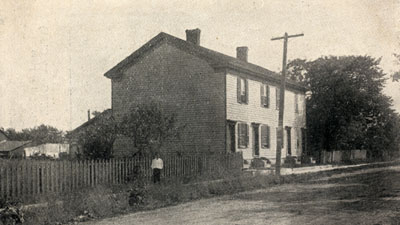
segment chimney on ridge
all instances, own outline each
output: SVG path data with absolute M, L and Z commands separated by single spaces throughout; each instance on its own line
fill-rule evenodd
M 91 117 L 90 114 L 90 108 L 87 113 L 88 113 L 88 120 L 89 122 L 91 118 L 89 117 Z
M 188 30 L 186 30 L 186 41 L 196 45 L 200 45 L 200 34 L 201 30 L 197 28 L 196 29 Z
M 237 59 L 247 62 L 248 60 L 248 48 L 247 46 L 243 46 L 241 47 L 237 47 Z

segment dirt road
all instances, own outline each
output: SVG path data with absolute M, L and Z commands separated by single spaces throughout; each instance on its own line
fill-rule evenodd
M 157 225 L 164 224 L 172 225 L 179 224 L 252 224 L 322 224 L 326 225 L 347 224 L 400 224 L 400 166 L 391 166 L 393 167 L 378 168 L 337 175 L 327 178 L 318 179 L 302 184 L 293 184 L 278 186 L 256 191 L 202 200 L 145 212 L 136 213 L 118 217 L 84 223 L 81 225 L 105 225 L 116 224 L 120 225 L 143 224 L 153 224 Z

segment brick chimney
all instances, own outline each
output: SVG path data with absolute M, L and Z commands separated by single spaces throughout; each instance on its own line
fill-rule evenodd
M 186 30 L 186 41 L 196 45 L 200 45 L 200 34 L 201 30 L 197 28 L 196 29 L 188 30 Z
M 238 47 L 236 48 L 237 54 L 237 59 L 247 62 L 248 60 L 248 47 L 244 46 L 240 47 Z

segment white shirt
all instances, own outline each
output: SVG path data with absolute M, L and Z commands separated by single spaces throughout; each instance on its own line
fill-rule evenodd
M 163 160 L 161 158 L 157 158 L 152 160 L 151 168 L 153 169 L 157 168 L 158 169 L 163 169 Z

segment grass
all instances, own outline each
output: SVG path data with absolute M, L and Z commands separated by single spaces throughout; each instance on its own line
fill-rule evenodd
M 255 190 L 285 183 L 299 183 L 306 182 L 319 177 L 329 176 L 344 172 L 349 172 L 357 170 L 392 165 L 390 164 L 384 164 L 380 165 L 368 165 L 357 168 L 338 169 L 330 171 L 306 174 L 281 176 L 279 179 L 273 176 L 258 175 L 254 176 L 242 173 L 233 173 L 221 170 L 221 174 L 206 175 L 194 178 L 164 180 L 162 184 L 155 185 L 147 183 L 140 187 L 143 191 L 144 200 L 142 204 L 130 206 L 129 201 L 130 190 L 140 182 L 116 186 L 99 186 L 61 195 L 48 195 L 33 200 L 40 202 L 47 202 L 48 206 L 32 208 L 25 212 L 26 224 L 61 224 L 73 221 L 73 219 L 85 213 L 91 215 L 95 218 L 101 218 L 114 216 L 127 213 L 145 210 L 149 210 L 204 198 L 237 193 L 239 192 Z M 218 178 L 224 177 L 224 179 L 212 182 L 205 182 L 203 181 Z

